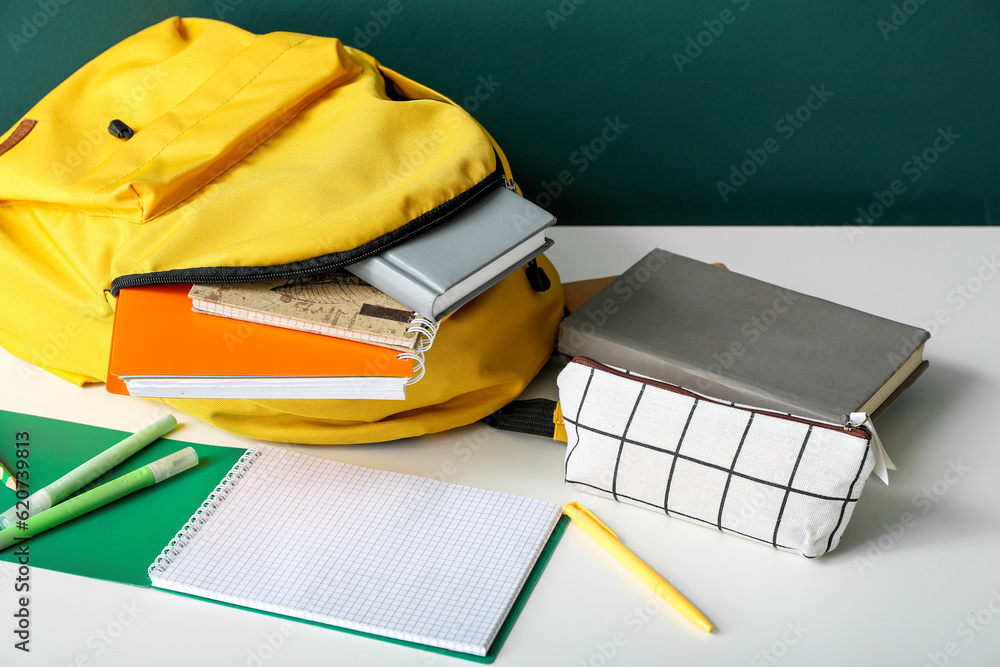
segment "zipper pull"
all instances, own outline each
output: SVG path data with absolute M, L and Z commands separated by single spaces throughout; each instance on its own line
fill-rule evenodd
M 895 464 L 891 461 L 878 436 L 871 418 L 867 413 L 861 412 L 853 412 L 850 416 L 847 426 L 852 427 L 866 426 L 870 431 L 872 436 L 871 441 L 875 457 L 875 465 L 873 472 L 884 484 L 888 485 L 888 475 L 887 470 L 897 470 Z
M 551 281 L 543 269 L 537 263 L 537 259 L 533 259 L 527 263 L 525 269 L 527 278 L 532 288 L 537 292 L 543 292 L 547 290 L 551 287 Z
M 509 190 L 516 193 L 517 189 L 515 182 L 513 178 L 504 178 L 504 186 Z

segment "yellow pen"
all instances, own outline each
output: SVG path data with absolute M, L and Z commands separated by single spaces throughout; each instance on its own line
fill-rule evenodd
M 697 625 L 708 632 L 714 632 L 714 627 L 700 611 L 657 573 L 622 544 L 611 530 L 578 502 L 570 502 L 563 507 L 563 512 L 590 536 L 622 563 L 645 584 L 683 615 Z

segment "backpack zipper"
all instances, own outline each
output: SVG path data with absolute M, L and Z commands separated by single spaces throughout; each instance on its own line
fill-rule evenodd
M 139 286 L 184 283 L 230 283 L 302 277 L 321 273 L 369 258 L 443 221 L 496 187 L 509 187 L 503 168 L 499 166 L 492 174 L 457 196 L 409 222 L 398 229 L 352 250 L 338 252 L 284 265 L 259 266 L 202 267 L 170 270 L 121 276 L 113 280 L 108 291 L 116 297 L 120 289 Z
M 854 426 L 849 424 L 842 426 L 826 422 L 807 419 L 773 411 L 746 407 L 728 402 L 710 398 L 696 392 L 668 383 L 624 372 L 596 361 L 588 357 L 578 356 L 572 359 L 570 363 L 577 363 L 583 366 L 609 373 L 616 376 L 628 379 L 703 401 L 741 410 L 805 424 L 829 430 L 842 431 L 863 439 L 871 440 L 872 436 L 871 430 L 861 425 Z

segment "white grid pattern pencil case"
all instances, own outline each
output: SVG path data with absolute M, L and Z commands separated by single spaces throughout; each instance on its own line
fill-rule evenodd
M 558 375 L 561 412 L 567 433 L 566 482 L 583 490 L 681 518 L 812 558 L 828 553 L 837 545 L 876 461 L 870 429 L 832 424 L 715 400 L 680 387 L 578 357 Z

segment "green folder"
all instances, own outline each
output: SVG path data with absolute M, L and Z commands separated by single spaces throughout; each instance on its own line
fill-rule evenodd
M 187 446 L 195 447 L 201 461 L 195 468 L 39 535 L 27 542 L 31 566 L 115 582 L 149 587 L 148 567 L 239 459 L 245 450 L 161 439 L 156 441 L 81 490 L 86 490 Z M 16 468 L 17 449 L 28 452 L 26 460 L 29 491 L 37 490 L 131 434 L 126 432 L 0 410 L 0 458 L 12 471 Z M 483 663 L 493 662 L 565 529 L 568 519 L 562 517 L 530 574 L 527 581 L 486 656 L 476 656 L 289 617 L 293 620 L 331 628 L 341 631 Z M 17 563 L 16 547 L 0 552 L 0 560 Z M 19 433 L 27 433 L 27 447 L 24 437 L 14 438 Z

